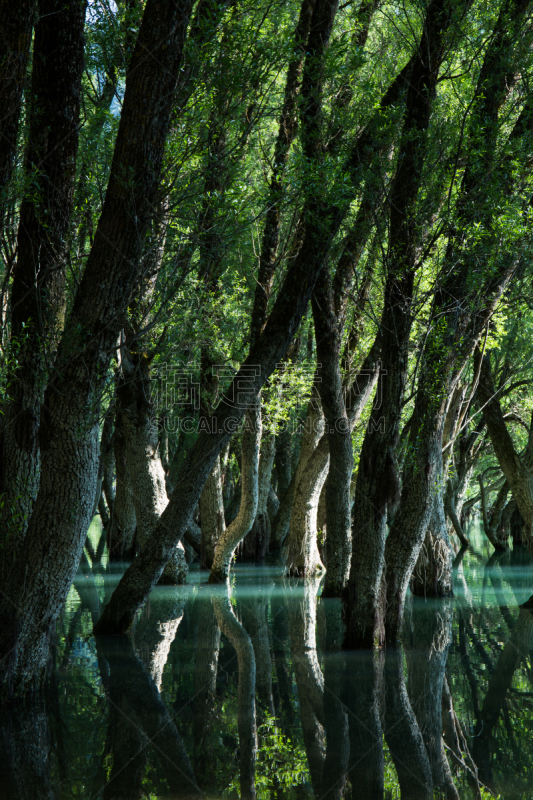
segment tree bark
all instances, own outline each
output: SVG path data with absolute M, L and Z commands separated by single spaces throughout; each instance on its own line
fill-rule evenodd
M 62 607 L 78 565 L 93 507 L 98 459 L 96 423 L 99 415 L 99 402 L 108 365 L 122 325 L 122 316 L 138 279 L 144 236 L 154 209 L 173 94 L 191 9 L 190 0 L 176 3 L 169 0 L 148 0 L 128 75 L 108 189 L 91 252 L 57 353 L 55 377 L 46 390 L 40 429 L 41 461 L 41 485 L 16 567 L 12 570 L 0 611 L 5 621 L 0 637 L 0 656 L 10 661 L 4 661 L 2 693 L 23 692 L 44 680 L 49 654 L 49 633 Z M 132 181 L 125 183 L 126 173 Z
M 78 138 L 84 46 L 85 0 L 77 0 L 66 5 L 59 0 L 39 0 L 39 18 L 35 32 L 30 111 L 30 127 L 25 169 L 29 190 L 21 204 L 17 243 L 17 254 L 11 291 L 11 347 L 15 355 L 7 383 L 9 390 L 2 404 L 2 424 L 0 434 L 0 494 L 4 495 L 0 518 L 3 535 L 11 538 L 10 550 L 15 553 L 22 544 L 39 485 L 40 455 L 38 438 L 39 420 L 46 382 L 53 361 L 59 335 L 63 327 L 66 244 L 69 221 L 72 209 Z M 0 169 L 9 171 L 12 158 L 9 153 L 15 143 L 8 138 L 16 133 L 15 105 L 24 77 L 17 72 L 27 61 L 34 5 L 24 1 L 17 13 L 18 43 L 19 53 L 7 54 L 2 73 L 13 71 L 4 87 L 13 105 L 8 109 L 7 129 L 3 130 L 0 157 L 6 159 Z M 8 36 L 14 33 L 15 13 L 11 13 L 5 31 Z M 6 14 L 5 2 L 1 10 Z
M 211 472 L 202 491 L 199 502 L 200 514 L 201 543 L 200 558 L 203 568 L 211 569 L 217 543 L 226 529 L 222 489 L 222 480 L 220 456 L 218 456 Z
M 244 538 L 242 545 L 242 554 L 244 558 L 259 561 L 263 560 L 268 550 L 270 540 L 271 526 L 267 508 L 271 483 L 272 471 L 275 453 L 275 436 L 269 432 L 265 432 L 262 437 L 258 473 L 258 500 L 256 516 L 250 531 Z
M 52 766 L 49 715 L 51 710 L 42 693 L 35 693 L 30 704 L 14 709 L 5 708 L 0 711 L 0 739 L 1 745 L 0 765 L 2 769 L 3 790 L 6 798 L 20 798 L 24 800 L 55 800 L 56 796 L 52 782 L 51 770 Z
M 317 347 L 317 359 L 320 365 L 317 371 L 319 393 L 326 422 L 325 438 L 329 453 L 329 461 L 326 484 L 326 521 L 327 527 L 326 550 L 327 569 L 324 590 L 325 596 L 340 596 L 348 580 L 351 554 L 351 510 L 350 485 L 353 468 L 353 457 L 350 427 L 344 401 L 340 365 L 342 334 L 344 324 L 347 292 L 351 284 L 353 271 L 346 268 L 344 277 L 338 268 L 335 278 L 340 285 L 334 295 L 330 278 L 326 271 L 321 274 L 313 298 L 313 310 Z
M 126 411 L 122 407 L 121 397 L 117 396 L 115 403 L 114 455 L 116 474 L 116 489 L 113 507 L 113 513 L 110 520 L 110 524 L 106 530 L 106 537 L 109 556 L 110 561 L 133 560 L 135 544 L 134 540 L 137 523 L 136 519 L 131 480 L 128 467 L 126 451 Z
M 3 0 L 0 5 L 0 96 L 3 110 L 2 121 L 2 135 L 0 142 L 0 231 L 3 228 L 9 185 L 14 169 L 24 82 L 29 58 L 36 5 L 36 0 L 22 0 L 16 4 L 8 0 Z
M 315 395 L 310 402 L 306 420 L 299 461 L 296 473 L 294 494 L 291 511 L 289 534 L 284 548 L 283 559 L 289 573 L 302 577 L 308 577 L 324 570 L 317 547 L 317 518 L 318 504 L 322 488 L 326 479 L 329 462 L 328 443 L 323 435 L 324 419 L 320 403 Z
M 411 590 L 414 595 L 425 597 L 449 597 L 453 595 L 452 556 L 452 551 L 447 529 L 443 502 L 442 491 L 437 491 L 434 497 L 432 513 L 424 541 L 414 568 L 411 583 Z
M 480 487 L 483 523 L 485 534 L 496 551 L 504 552 L 507 548 L 506 541 L 499 536 L 498 529 L 500 525 L 504 508 L 509 490 L 509 485 L 506 480 L 499 492 L 489 517 L 486 494 L 482 477 L 481 475 L 477 477 Z
M 141 551 L 157 524 L 160 517 L 168 503 L 165 478 L 159 451 L 159 441 L 156 411 L 150 397 L 150 382 L 149 365 L 145 365 L 145 359 L 141 357 L 140 363 L 132 363 L 123 356 L 122 365 L 124 375 L 118 386 L 117 392 L 120 397 L 120 406 L 123 417 L 122 423 L 125 447 L 127 469 L 130 481 L 137 525 L 136 548 Z M 184 583 L 188 571 L 183 544 L 179 542 L 175 552 L 162 573 L 161 582 L 177 584 Z
M 258 486 L 259 452 L 262 429 L 260 403 L 258 396 L 246 415 L 245 424 L 242 440 L 242 457 L 241 468 L 242 482 L 241 501 L 238 515 L 223 533 L 219 539 L 216 546 L 209 581 L 214 583 L 227 581 L 231 562 L 235 549 L 250 529 L 256 516 L 258 499 Z

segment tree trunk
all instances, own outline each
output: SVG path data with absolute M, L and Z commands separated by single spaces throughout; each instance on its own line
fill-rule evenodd
M 160 457 L 157 418 L 153 404 L 150 399 L 150 377 L 148 369 L 144 369 L 144 359 L 138 364 L 131 365 L 124 356 L 122 363 L 124 376 L 118 387 L 117 392 L 120 398 L 127 467 L 130 480 L 137 527 L 136 548 L 141 551 L 157 525 L 159 518 L 168 504 L 165 476 Z M 162 573 L 161 582 L 178 584 L 184 583 L 188 572 L 183 545 L 179 542 L 175 552 Z
M 320 494 L 327 475 L 329 456 L 327 443 L 323 436 L 324 428 L 324 417 L 315 384 L 306 417 L 299 459 L 294 481 L 294 493 L 290 510 L 289 529 L 283 552 L 283 560 L 290 575 L 309 576 L 324 570 L 318 551 L 317 542 L 317 513 Z
M 424 597 L 449 597 L 453 595 L 452 556 L 452 551 L 447 529 L 443 503 L 442 493 L 438 490 L 434 498 L 434 503 L 430 521 L 423 544 L 420 550 L 411 581 L 411 590 L 414 595 Z
M 114 509 L 115 489 L 114 483 L 115 473 L 114 438 L 113 423 L 114 425 L 114 415 L 108 411 L 104 423 L 104 428 L 102 432 L 101 449 L 101 457 L 103 460 L 103 474 L 102 489 L 110 517 L 112 517 Z
M 291 481 L 292 436 L 288 426 L 276 435 L 275 442 L 275 467 L 277 479 L 277 495 L 281 505 L 289 488 Z
M 344 324 L 347 293 L 353 278 L 353 269 L 346 269 L 343 276 L 341 269 L 343 265 L 341 260 L 335 276 L 336 283 L 341 283 L 334 295 L 329 275 L 324 271 L 319 278 L 313 299 L 313 309 L 317 346 L 317 359 L 320 365 L 317 371 L 319 393 L 326 422 L 326 439 L 329 455 L 326 489 L 326 508 L 327 528 L 326 551 L 327 570 L 324 588 L 325 596 L 340 596 L 348 579 L 351 555 L 351 513 L 350 486 L 353 467 L 353 457 L 350 427 L 343 397 L 340 363 L 342 333 Z
M 22 544 L 39 485 L 40 457 L 38 437 L 39 421 L 47 377 L 53 363 L 59 335 L 64 325 L 66 241 L 72 205 L 79 132 L 79 119 L 84 46 L 85 2 L 81 0 L 66 5 L 59 0 L 39 0 L 39 20 L 35 28 L 28 148 L 24 165 L 29 192 L 22 201 L 17 241 L 17 255 L 11 291 L 11 347 L 16 357 L 9 358 L 8 393 L 2 403 L 2 425 L 0 433 L 0 494 L 4 495 L 0 518 L 3 535 L 11 538 L 10 553 L 14 554 Z M 17 71 L 26 64 L 31 32 L 34 4 L 23 0 L 16 17 L 12 11 L 3 35 L 11 35 L 18 29 L 17 55 L 13 50 L 1 68 L 8 82 L 4 87 L 13 107 L 5 109 L 15 115 L 25 77 Z M 16 134 L 19 114 L 9 117 L 2 137 L 0 170 L 10 171 L 14 142 L 7 138 Z M 3 2 L 0 12 L 5 16 L 8 4 Z M 20 85 L 13 84 L 18 75 Z
M 501 534 L 501 521 L 504 508 L 509 490 L 509 485 L 506 480 L 501 489 L 491 510 L 490 517 L 488 512 L 486 494 L 481 474 L 478 478 L 480 487 L 483 522 L 485 534 L 496 551 L 504 552 L 507 548 L 505 538 Z
M 23 89 L 29 57 L 36 6 L 36 0 L 24 0 L 14 3 L 9 0 L 3 0 L 0 4 L 0 97 L 2 101 L 2 136 L 0 141 L 0 231 L 2 230 L 5 216 L 7 191 L 13 172 L 15 162 Z
M 325 571 L 320 557 L 317 541 L 317 515 L 320 496 L 327 475 L 329 464 L 329 455 L 326 438 L 322 438 L 311 456 L 305 463 L 305 467 L 297 476 L 297 480 L 291 513 L 289 535 L 284 550 L 284 561 L 289 574 L 294 576 L 309 577 Z
M 78 565 L 94 502 L 98 456 L 97 426 L 100 399 L 110 359 L 118 337 L 122 316 L 138 278 L 142 244 L 155 205 L 167 129 L 191 6 L 190 0 L 176 3 L 165 0 L 148 0 L 128 75 L 115 149 L 115 154 L 104 205 L 94 241 L 58 351 L 57 370 L 46 391 L 39 435 L 41 450 L 41 483 L 16 568 L 12 569 L 0 610 L 5 623 L 0 634 L 0 656 L 10 656 L 3 669 L 3 692 L 24 692 L 44 679 L 49 658 L 49 634 L 64 603 Z M 123 174 L 131 174 L 133 191 L 125 188 Z
M 199 502 L 200 512 L 201 545 L 200 560 L 203 568 L 211 569 L 217 544 L 226 528 L 224 513 L 224 509 L 222 489 L 222 477 L 220 455 L 218 457 L 202 491 Z
M 113 507 L 113 512 L 106 533 L 107 544 L 110 561 L 133 560 L 135 545 L 134 539 L 137 524 L 136 519 L 131 480 L 129 472 L 126 451 L 126 437 L 127 433 L 126 412 L 122 407 L 121 397 L 117 397 L 116 402 L 114 442 L 114 456 L 116 472 L 116 489 Z
M 349 583 L 345 597 L 347 624 L 347 642 L 355 646 L 369 647 L 383 640 L 384 605 L 382 582 L 385 566 L 385 541 L 387 516 L 399 499 L 399 485 L 395 464 L 404 389 L 407 376 L 409 339 L 411 328 L 411 307 L 417 258 L 414 230 L 422 221 L 413 216 L 427 150 L 427 133 L 440 65 L 444 56 L 445 33 L 451 22 L 452 3 L 432 0 L 427 7 L 420 45 L 413 57 L 412 75 L 407 93 L 404 126 L 397 168 L 390 189 L 390 222 L 388 268 L 382 317 L 383 343 L 383 394 L 380 421 L 373 420 L 364 440 L 359 465 L 353 523 L 353 552 Z M 429 447 L 427 461 L 420 472 L 420 465 L 404 483 L 409 486 L 409 494 L 402 504 L 402 521 L 396 518 L 387 541 L 387 551 L 411 548 L 394 530 L 409 531 L 407 517 L 420 514 L 422 525 L 413 535 L 421 547 L 432 505 L 423 481 L 429 468 L 426 481 L 432 478 L 434 457 L 430 457 L 437 446 L 429 431 L 423 445 Z M 387 619 L 394 614 L 390 601 L 397 593 L 398 577 L 387 562 Z M 417 480 L 416 489 L 410 478 Z
M 0 710 L 0 764 L 5 795 L 7 799 L 18 798 L 25 800 L 55 800 L 57 796 L 52 783 L 51 771 L 52 767 L 49 717 L 51 709 L 42 693 L 35 693 L 32 697 L 32 702 L 15 709 L 7 708 Z
M 296 472 L 292 477 L 271 526 L 271 541 L 270 550 L 276 552 L 282 548 L 289 532 L 291 515 L 296 483 Z
M 242 557 L 256 561 L 262 561 L 268 551 L 271 529 L 267 506 L 271 484 L 272 469 L 275 455 L 275 436 L 269 432 L 265 432 L 262 437 L 258 473 L 258 502 L 256 516 L 251 530 L 245 537 L 242 544 Z
M 104 495 L 104 491 L 103 482 L 107 472 L 106 484 L 107 494 L 110 500 L 109 511 L 112 515 L 114 494 L 114 489 L 112 484 L 113 476 L 113 472 L 110 473 L 114 466 L 113 449 L 113 409 L 108 409 L 102 428 L 100 439 L 100 453 L 96 493 L 93 515 L 96 514 L 100 506 L 100 502 Z
M 241 467 L 242 483 L 241 502 L 238 515 L 223 533 L 219 539 L 216 546 L 209 581 L 213 583 L 227 581 L 231 562 L 236 548 L 243 538 L 250 530 L 256 515 L 258 499 L 258 486 L 259 452 L 262 431 L 260 401 L 258 396 L 246 415 L 245 426 L 242 439 L 242 458 Z

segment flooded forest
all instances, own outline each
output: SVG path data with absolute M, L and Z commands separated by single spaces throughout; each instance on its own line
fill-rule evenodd
M 518 0 L 0 0 L 0 799 L 23 800 L 210 798 L 410 800 L 525 800 L 533 795 L 533 424 L 533 92 L 533 1 Z

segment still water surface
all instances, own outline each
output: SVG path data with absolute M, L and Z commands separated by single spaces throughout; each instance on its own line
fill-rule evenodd
M 473 550 L 465 553 L 455 571 L 455 598 L 441 602 L 409 600 L 403 651 L 380 654 L 343 652 L 340 603 L 320 599 L 320 582 L 287 580 L 276 567 L 234 567 L 229 591 L 206 586 L 207 574 L 192 569 L 186 587 L 155 589 L 136 623 L 130 640 L 96 642 L 91 627 L 121 576 L 120 565 L 82 563 L 59 626 L 51 694 L 10 715 L 3 713 L 0 764 L 0 798 L 83 798 L 89 800 L 192 797 L 225 798 L 372 798 L 490 797 L 489 791 L 505 800 L 533 797 L 533 612 L 521 607 L 533 594 L 533 571 L 528 554 L 520 550 L 493 557 L 479 530 L 472 529 Z

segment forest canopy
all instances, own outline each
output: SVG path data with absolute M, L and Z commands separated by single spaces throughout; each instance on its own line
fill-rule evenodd
M 479 513 L 492 546 L 501 551 L 512 541 L 531 546 L 533 511 L 531 364 L 533 183 L 532 8 L 529 0 L 411 0 L 405 1 L 269 0 L 93 0 L 0 0 L 1 187 L 0 338 L 0 648 L 4 694 L 23 693 L 46 678 L 51 632 L 82 558 L 92 557 L 86 531 L 99 512 L 110 557 L 131 562 L 95 628 L 99 634 L 126 632 L 156 582 L 184 583 L 190 559 L 198 557 L 214 582 L 227 580 L 232 559 L 278 558 L 291 577 L 325 573 L 324 595 L 344 598 L 347 646 L 367 647 L 399 641 L 407 589 L 425 596 L 451 594 L 451 562 L 460 544 L 468 547 L 467 516 Z

